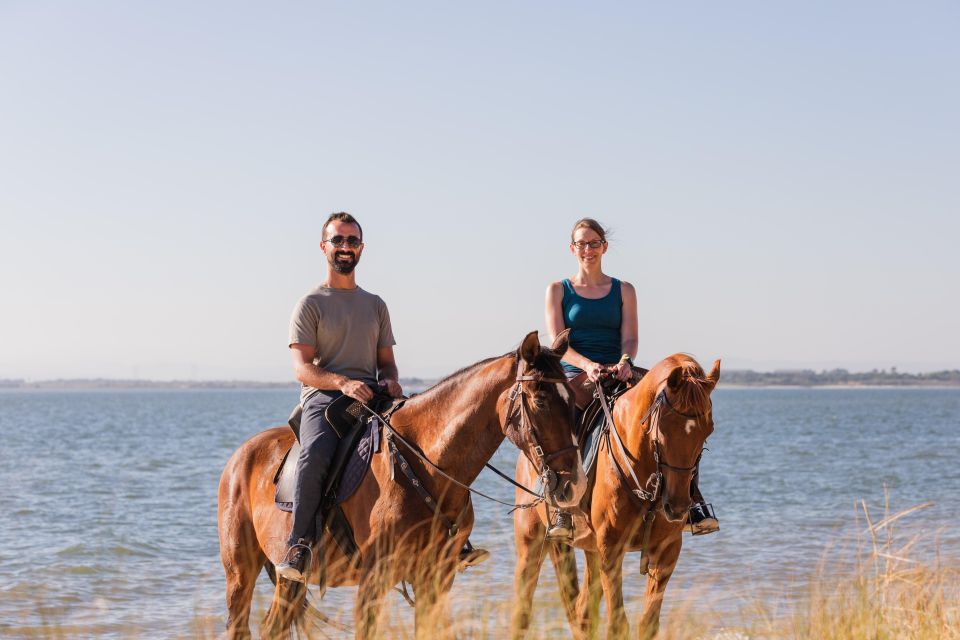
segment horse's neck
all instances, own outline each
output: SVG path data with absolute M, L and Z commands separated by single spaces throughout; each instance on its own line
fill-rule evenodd
M 502 362 L 498 359 L 458 384 L 447 384 L 410 408 L 410 414 L 404 417 L 404 426 L 397 429 L 403 436 L 414 440 L 428 458 L 447 473 L 467 485 L 475 479 L 503 441 L 504 435 L 499 426 L 498 399 L 513 381 L 515 376 L 509 362 Z
M 641 471 L 645 471 L 648 467 L 655 468 L 656 464 L 654 458 L 656 429 L 651 429 L 651 422 L 657 419 L 655 415 L 648 413 L 655 402 L 655 392 L 639 387 L 621 397 L 616 407 L 619 411 L 614 416 L 625 447 L 631 456 L 638 461 Z M 639 424 L 645 415 L 647 419 L 643 424 Z

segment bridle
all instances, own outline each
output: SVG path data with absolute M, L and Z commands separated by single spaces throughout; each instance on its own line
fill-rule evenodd
M 672 465 L 664 461 L 660 424 L 663 409 L 685 418 L 695 420 L 698 427 L 700 419 L 706 416 L 708 412 L 693 414 L 684 413 L 675 408 L 670 402 L 665 389 L 659 392 L 651 406 L 638 423 L 641 427 L 647 423 L 645 435 L 649 435 L 655 428 L 655 434 L 653 439 L 654 449 L 653 453 L 656 471 L 642 486 L 634 471 L 633 465 L 641 462 L 627 451 L 613 421 L 605 395 L 598 384 L 597 392 L 607 423 L 607 442 L 615 468 L 622 482 L 629 485 L 624 474 L 610 448 L 610 432 L 612 432 L 620 454 L 628 462 L 627 469 L 635 487 L 628 493 L 635 499 L 652 503 L 659 503 L 662 497 L 663 475 L 665 470 L 680 474 L 691 474 L 696 470 L 703 452 L 702 446 L 693 465 L 686 467 Z
M 518 371 L 515 385 L 508 396 L 509 402 L 507 409 L 505 426 L 508 430 L 512 428 L 515 433 L 521 436 L 526 433 L 529 441 L 527 449 L 535 455 L 536 461 L 528 456 L 538 475 L 545 497 L 552 503 L 556 503 L 553 494 L 559 486 L 560 474 L 552 469 L 549 465 L 549 461 L 572 450 L 580 450 L 576 443 L 549 453 L 545 453 L 529 415 L 529 410 L 527 406 L 527 392 L 524 388 L 523 383 L 529 381 L 550 384 L 567 384 L 566 378 L 550 377 L 541 372 L 522 374 Z M 515 416 L 519 418 L 519 422 L 514 427 L 513 422 Z

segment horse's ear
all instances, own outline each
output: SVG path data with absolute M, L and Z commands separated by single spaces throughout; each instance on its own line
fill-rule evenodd
M 532 331 L 526 335 L 522 342 L 518 351 L 519 357 L 529 364 L 533 364 L 540 352 L 540 343 L 537 331 Z
M 570 331 L 569 329 L 565 329 L 557 335 L 552 344 L 551 349 L 553 351 L 559 356 L 563 356 L 569 347 L 569 335 Z
M 669 389 L 674 390 L 678 389 L 682 382 L 683 374 L 683 368 L 678 366 L 673 369 L 668 377 L 667 382 Z
M 707 380 L 711 383 L 711 387 L 715 387 L 719 381 L 720 377 L 720 366 L 721 362 L 719 358 L 714 362 L 712 370 L 707 376 Z

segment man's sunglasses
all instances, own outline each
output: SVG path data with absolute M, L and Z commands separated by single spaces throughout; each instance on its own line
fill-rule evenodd
M 599 240 L 594 240 L 589 242 L 583 241 L 577 241 L 572 243 L 576 249 L 581 250 L 585 247 L 589 247 L 592 249 L 599 249 L 604 245 L 605 241 Z
M 333 245 L 334 247 L 339 248 L 346 247 L 354 249 L 360 247 L 362 243 L 361 237 L 353 236 L 347 236 L 337 235 L 325 240 Z

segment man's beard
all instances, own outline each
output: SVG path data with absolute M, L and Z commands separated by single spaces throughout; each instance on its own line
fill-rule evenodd
M 358 259 L 353 253 L 347 252 L 335 252 L 333 256 L 328 260 L 330 264 L 336 272 L 345 275 L 351 273 L 357 265 Z M 338 258 L 349 258 L 349 260 L 338 260 Z

